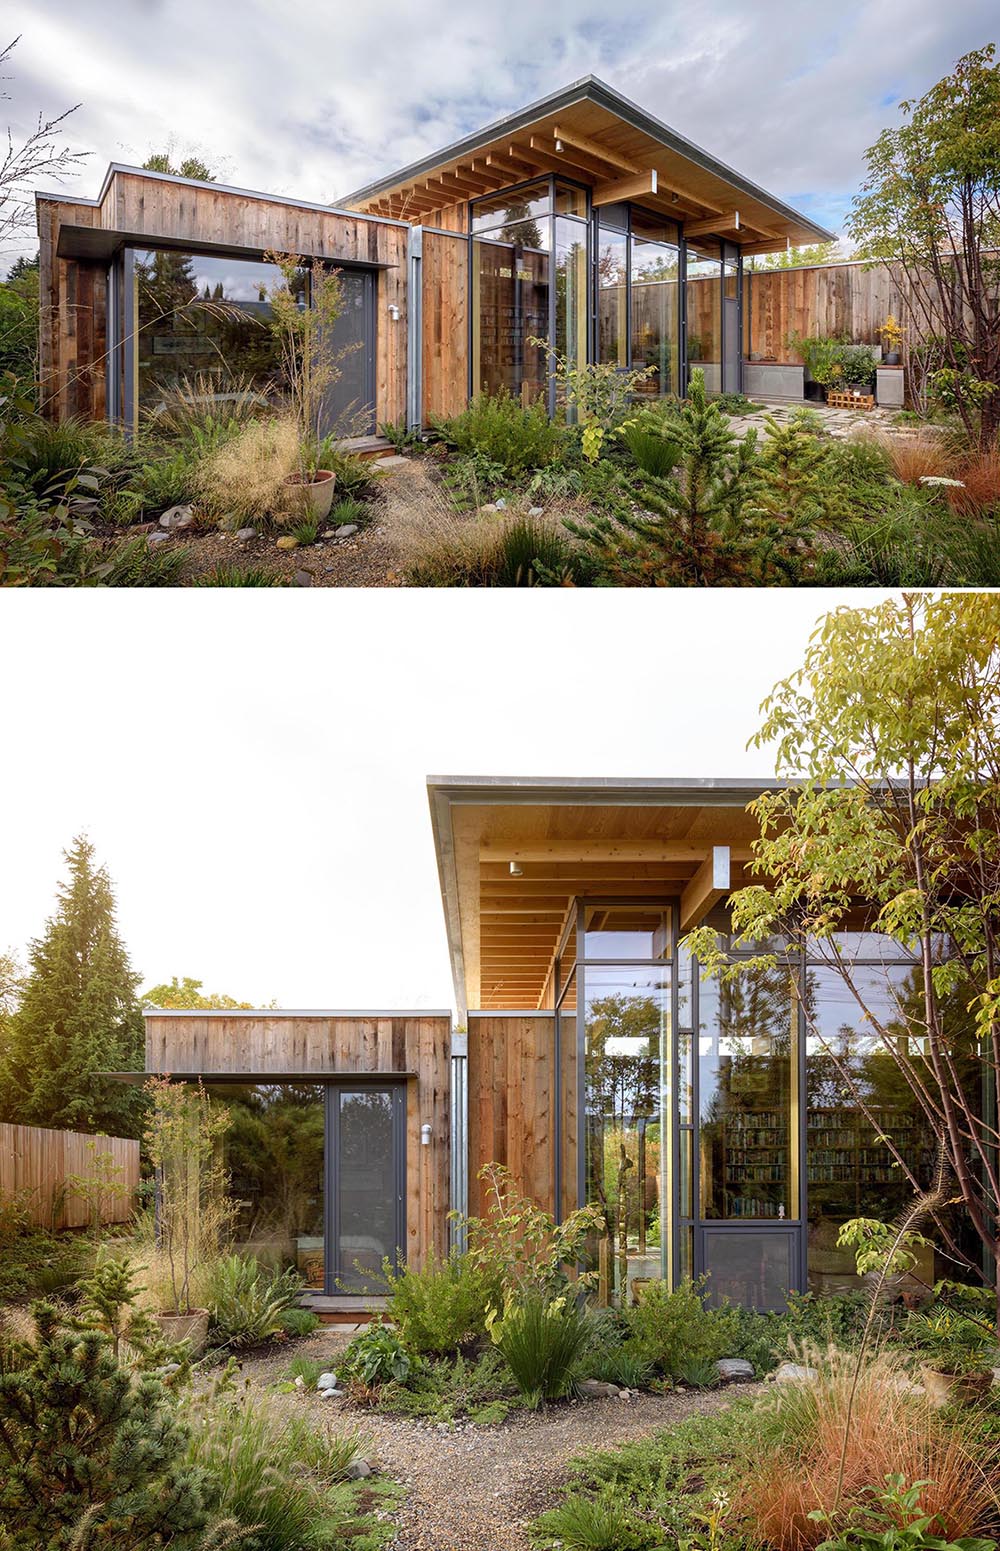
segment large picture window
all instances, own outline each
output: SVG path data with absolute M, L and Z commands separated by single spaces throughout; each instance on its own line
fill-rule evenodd
M 597 259 L 597 297 L 596 360 L 625 369 L 651 367 L 656 369 L 638 386 L 640 394 L 653 397 L 679 393 L 680 314 L 679 309 L 680 247 L 675 224 L 623 204 L 603 207 L 599 212 L 596 229 Z

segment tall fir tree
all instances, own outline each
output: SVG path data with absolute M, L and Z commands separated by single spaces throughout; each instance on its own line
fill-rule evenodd
M 137 1090 L 110 1080 L 101 1072 L 143 1069 L 143 1026 L 137 991 L 139 982 L 117 928 L 112 884 L 105 868 L 96 864 L 93 845 L 80 835 L 65 854 L 70 876 L 58 889 L 58 907 L 41 936 L 30 945 L 28 972 L 19 1005 L 9 1020 L 0 1061 L 0 1117 L 13 1122 L 127 1136 L 140 1134 L 142 1098 Z

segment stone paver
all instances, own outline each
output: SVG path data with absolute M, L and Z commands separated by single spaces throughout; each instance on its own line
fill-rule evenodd
M 856 410 L 832 408 L 824 404 L 807 401 L 797 403 L 788 401 L 770 402 L 753 400 L 764 407 L 749 414 L 728 417 L 734 430 L 756 428 L 761 435 L 766 431 L 765 417 L 769 417 L 781 424 L 790 422 L 805 409 L 818 419 L 824 432 L 838 439 L 848 439 L 863 432 L 875 432 L 901 436 L 913 435 L 913 427 L 894 423 L 898 410 L 878 407 L 868 410 Z

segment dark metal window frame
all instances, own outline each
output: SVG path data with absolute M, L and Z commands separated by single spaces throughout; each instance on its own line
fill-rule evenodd
M 184 253 L 188 250 L 175 244 L 164 248 L 151 238 L 148 245 L 126 244 L 116 256 L 108 269 L 108 377 L 107 418 L 131 436 L 138 428 L 137 377 L 136 373 L 137 339 L 134 289 L 135 257 L 138 252 L 161 252 Z M 330 268 L 359 275 L 365 280 L 364 333 L 365 394 L 372 407 L 370 427 L 373 433 L 377 420 L 377 267 L 361 262 L 329 259 Z M 233 245 L 220 244 L 209 249 L 201 245 L 191 250 L 196 256 L 225 258 L 238 254 L 242 260 L 264 264 L 264 249 L 249 256 L 247 250 Z M 311 288 L 307 280 L 307 288 L 312 306 Z M 117 414 L 112 406 L 120 406 Z
M 626 238 L 626 262 L 625 273 L 626 295 L 626 370 L 631 370 L 634 364 L 633 351 L 632 281 L 633 217 L 637 214 L 653 222 L 670 223 L 677 229 L 676 243 L 663 243 L 668 246 L 676 246 L 678 251 L 678 307 L 677 336 L 678 380 L 671 392 L 679 395 L 682 383 L 686 386 L 686 250 L 681 219 L 650 210 L 639 201 L 623 201 L 626 211 L 626 223 L 624 227 L 608 226 L 608 230 L 619 232 Z M 591 337 L 589 343 L 591 361 L 595 363 L 599 360 L 598 346 L 599 254 L 599 233 L 602 226 L 601 207 L 595 207 L 592 216 L 592 230 L 594 306 Z M 655 239 L 639 238 L 645 242 Z M 671 396 L 661 392 L 660 397 Z
M 396 1240 L 391 1258 L 393 1270 L 398 1270 L 405 1258 L 406 1238 L 406 1106 L 407 1090 L 405 1081 L 372 1081 L 360 1073 L 355 1077 L 345 1075 L 334 1081 L 320 1077 L 324 1090 L 324 1294 L 329 1295 L 358 1291 L 349 1284 L 353 1268 L 340 1266 L 340 1235 L 341 1217 L 339 1179 L 340 1144 L 340 1097 L 343 1093 L 366 1092 L 389 1093 L 392 1101 L 393 1178 Z

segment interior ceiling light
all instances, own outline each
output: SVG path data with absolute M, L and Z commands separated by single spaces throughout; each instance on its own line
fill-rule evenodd
M 521 865 L 515 861 L 511 861 L 509 864 L 509 872 L 511 877 L 520 877 L 523 875 Z

